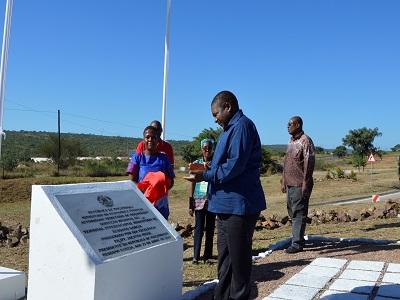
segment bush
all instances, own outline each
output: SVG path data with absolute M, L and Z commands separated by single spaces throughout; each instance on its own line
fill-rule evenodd
M 315 170 L 325 171 L 329 171 L 332 167 L 333 169 L 333 164 L 328 162 L 324 160 L 318 159 L 316 159 L 315 166 Z
M 18 161 L 14 156 L 8 155 L 3 155 L 0 162 L 2 168 L 7 171 L 13 171 L 18 165 Z
M 353 166 L 358 168 L 359 171 L 362 166 L 363 172 L 368 160 L 361 154 L 359 153 L 354 153 L 352 158 Z
M 96 161 L 92 160 L 84 162 L 83 168 L 83 172 L 86 176 L 95 177 L 119 176 L 126 174 L 126 170 L 127 162 L 115 159 L 108 159 L 106 160 Z
M 346 176 L 348 177 L 346 178 L 353 180 L 353 181 L 357 181 L 357 173 L 356 173 L 352 170 L 350 174 Z
M 345 174 L 343 170 L 339 167 L 336 167 L 335 170 L 337 178 L 345 178 Z

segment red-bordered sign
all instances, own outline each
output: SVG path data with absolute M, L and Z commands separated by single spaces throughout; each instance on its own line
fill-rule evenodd
M 369 157 L 368 158 L 368 162 L 375 162 L 375 159 L 372 153 L 371 153 Z

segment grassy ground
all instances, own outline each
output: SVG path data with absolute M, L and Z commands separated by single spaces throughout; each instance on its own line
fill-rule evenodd
M 311 205 L 317 205 L 326 210 L 330 207 L 324 204 L 336 199 L 348 199 L 360 196 L 370 196 L 375 193 L 400 189 L 399 181 L 396 171 L 396 155 L 385 155 L 383 160 L 378 160 L 373 166 L 372 173 L 369 165 L 364 172 L 357 172 L 357 181 L 347 179 L 329 180 L 325 179 L 326 171 L 316 171 L 314 175 L 315 185 L 311 199 Z M 30 201 L 31 184 L 61 184 L 98 181 L 113 181 L 127 179 L 123 177 L 92 178 L 88 177 L 51 177 L 42 176 L 35 178 L 27 178 L 0 180 L 0 222 L 7 225 L 20 223 L 29 227 Z M 400 218 L 395 219 L 367 220 L 352 223 L 336 224 L 325 224 L 307 227 L 307 233 L 335 237 L 364 237 L 380 239 L 400 239 Z M 192 238 L 185 239 L 186 248 L 184 252 L 184 290 L 190 289 L 208 280 L 216 278 L 216 264 L 210 265 L 206 264 L 192 265 L 193 242 Z M 183 224 L 194 223 L 193 218 L 188 215 L 188 193 L 189 183 L 182 178 L 186 174 L 177 172 L 177 176 L 174 187 L 170 194 L 170 205 L 171 211 L 170 222 Z M 262 184 L 267 197 L 268 209 L 263 212 L 264 216 L 275 214 L 282 216 L 286 215 L 285 195 L 281 193 L 279 184 L 280 174 L 262 178 Z M 0 265 L 21 270 L 27 272 L 28 266 L 28 245 L 21 245 L 15 248 L 0 247 Z M 267 230 L 256 231 L 254 237 L 254 253 L 265 251 L 268 245 L 282 239 L 287 238 L 290 234 L 290 226 L 285 226 L 272 231 Z M 335 205 L 335 209 L 359 209 L 373 204 L 353 204 L 342 208 Z M 353 169 L 350 165 L 341 165 L 343 169 Z M 214 252 L 216 256 L 216 246 Z

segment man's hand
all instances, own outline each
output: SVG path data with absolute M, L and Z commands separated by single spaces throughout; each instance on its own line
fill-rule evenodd
M 193 209 L 189 209 L 189 215 L 193 217 L 194 212 Z
M 192 170 L 191 169 L 190 174 L 194 176 L 193 181 L 195 182 L 199 182 L 204 181 L 203 170 Z
M 286 193 L 286 184 L 285 186 L 283 178 L 280 179 L 281 189 L 282 193 Z
M 281 189 L 282 193 L 286 193 L 286 186 L 285 185 L 281 185 Z

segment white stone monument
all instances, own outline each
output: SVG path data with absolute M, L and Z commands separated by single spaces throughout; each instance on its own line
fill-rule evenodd
M 131 181 L 122 182 L 77 184 L 52 186 L 33 186 L 31 207 L 28 300 L 45 300 L 49 299 L 66 300 L 127 300 L 131 299 L 148 300 L 166 299 L 171 300 L 180 299 L 182 294 L 183 249 L 181 237 L 141 193 Z
M 0 300 L 16 300 L 20 299 L 25 296 L 25 276 L 24 272 L 22 272 L 4 267 L 0 267 Z

